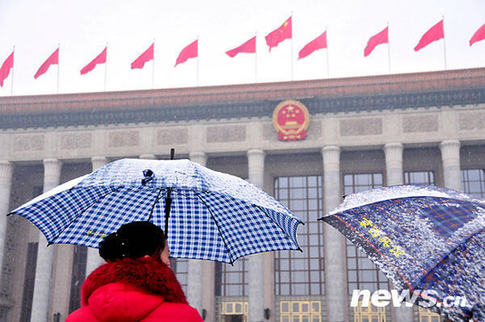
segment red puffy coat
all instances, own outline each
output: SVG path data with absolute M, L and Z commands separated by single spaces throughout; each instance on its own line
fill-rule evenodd
M 91 273 L 83 284 L 81 292 L 82 301 L 81 308 L 69 315 L 65 321 L 69 322 L 98 322 L 159 321 L 202 322 L 201 318 L 197 311 L 188 305 L 184 294 L 171 269 L 160 261 L 148 257 L 136 259 L 125 259 L 104 264 Z

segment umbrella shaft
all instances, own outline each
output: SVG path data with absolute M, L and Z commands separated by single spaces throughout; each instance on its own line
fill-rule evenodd
M 165 202 L 165 238 L 167 238 L 168 234 L 168 222 L 170 214 L 171 207 L 172 201 L 171 194 L 171 190 L 170 187 L 167 191 L 167 196 Z

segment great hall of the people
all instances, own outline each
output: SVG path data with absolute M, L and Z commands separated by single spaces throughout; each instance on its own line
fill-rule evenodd
M 0 321 L 61 321 L 80 305 L 80 287 L 87 274 L 101 263 L 96 249 L 70 245 L 46 245 L 45 239 L 31 223 L 19 216 L 5 216 L 8 212 L 45 191 L 120 158 L 167 159 L 171 148 L 175 148 L 177 158 L 187 158 L 218 171 L 230 173 L 256 184 L 290 208 L 305 224 L 298 227 L 298 239 L 303 252 L 283 251 L 259 254 L 237 260 L 234 265 L 185 259 L 174 259 L 173 267 L 191 305 L 197 308 L 205 321 L 249 321 L 253 322 L 386 321 L 438 321 L 443 318 L 416 306 L 408 308 L 349 306 L 353 289 L 392 289 L 391 283 L 365 256 L 332 227 L 317 220 L 340 203 L 343 195 L 382 186 L 401 184 L 434 184 L 464 191 L 479 198 L 485 198 L 485 68 L 320 80 L 114 92 L 0 97 L 0 260 L 2 269 L 0 291 Z

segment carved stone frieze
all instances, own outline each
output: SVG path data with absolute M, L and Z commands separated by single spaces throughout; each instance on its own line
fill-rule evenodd
M 45 139 L 43 134 L 33 134 L 31 135 L 18 135 L 13 138 L 12 151 L 16 152 L 43 151 L 45 143 Z
M 92 134 L 90 133 L 74 133 L 72 134 L 65 134 L 61 136 L 60 148 L 63 150 L 69 150 L 86 149 L 91 147 L 92 141 Z
M 138 131 L 115 131 L 117 132 L 113 132 L 109 133 L 109 141 L 108 146 L 113 148 L 122 147 L 136 146 L 139 145 L 140 140 L 140 136 Z
M 409 115 L 402 118 L 402 126 L 403 132 L 407 133 L 422 132 L 435 132 L 439 130 L 439 120 L 438 115 Z
M 382 134 L 382 118 L 368 118 L 366 119 L 346 119 L 340 121 L 340 136 L 351 136 L 374 135 L 378 135 Z
M 460 113 L 459 116 L 459 129 L 462 130 L 474 130 L 485 129 L 485 113 L 483 112 L 468 112 L 466 113 Z
M 207 143 L 232 142 L 241 142 L 246 140 L 246 126 L 242 125 L 229 125 L 225 126 L 211 126 L 207 128 Z
M 161 129 L 157 131 L 157 144 L 160 145 L 167 145 L 186 144 L 188 141 L 188 129 L 186 128 L 174 128 L 176 129 L 164 128 L 166 129 Z

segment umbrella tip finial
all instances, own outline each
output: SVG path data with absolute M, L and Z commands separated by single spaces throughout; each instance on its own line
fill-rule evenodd
M 143 173 L 144 177 L 142 180 L 142 185 L 144 185 L 154 179 L 154 175 L 153 171 L 149 169 L 144 169 L 142 173 Z
M 175 154 L 175 148 L 171 148 L 170 151 L 170 160 L 174 160 Z

